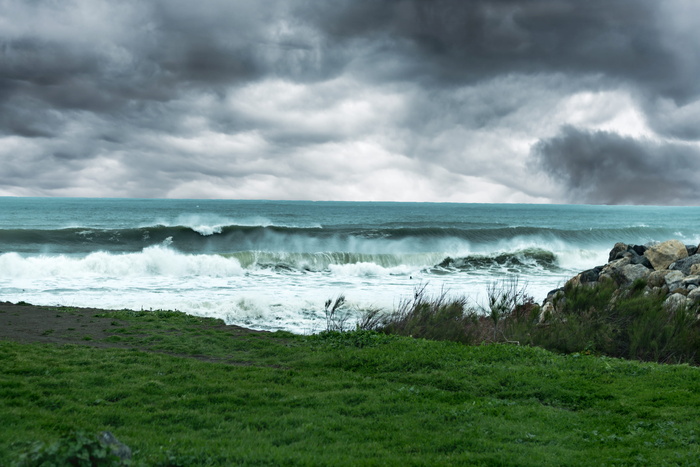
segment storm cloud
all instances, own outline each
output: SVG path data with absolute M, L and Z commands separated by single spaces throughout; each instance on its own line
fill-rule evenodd
M 561 181 L 566 188 L 565 198 L 574 204 L 583 201 L 596 204 L 680 204 L 700 197 L 700 188 L 695 175 L 700 168 L 700 152 L 697 147 L 676 143 L 661 144 L 650 141 L 630 138 L 607 132 L 583 132 L 571 127 L 564 127 L 560 135 L 535 145 L 535 153 L 542 168 L 553 177 Z
M 484 202 L 546 202 L 696 204 L 697 194 L 687 174 L 700 156 L 700 35 L 693 19 L 700 16 L 700 5 L 691 0 L 556 0 L 502 0 L 482 2 L 451 0 L 269 0 L 135 1 L 71 0 L 67 2 L 11 0 L 0 3 L 0 195 L 388 200 Z

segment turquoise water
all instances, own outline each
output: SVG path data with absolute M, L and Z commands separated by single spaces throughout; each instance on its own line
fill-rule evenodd
M 200 200 L 68 199 L 62 198 L 0 198 L 0 300 L 79 306 L 144 309 L 171 308 L 199 315 L 221 317 L 229 323 L 264 329 L 286 329 L 298 332 L 316 332 L 324 327 L 323 302 L 342 293 L 356 309 L 373 306 L 390 308 L 411 295 L 416 287 L 426 286 L 432 294 L 444 289 L 454 294 L 468 294 L 477 306 L 490 283 L 515 275 L 538 301 L 576 272 L 606 262 L 609 249 L 618 241 L 642 244 L 676 237 L 688 244 L 700 243 L 700 207 L 629 207 L 621 206 L 307 202 Z

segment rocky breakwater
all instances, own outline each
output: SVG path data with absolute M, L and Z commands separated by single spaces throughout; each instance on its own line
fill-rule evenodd
M 612 300 L 629 289 L 643 287 L 645 294 L 661 294 L 664 298 L 664 306 L 667 310 L 672 311 L 684 306 L 700 305 L 700 254 L 699 247 L 686 245 L 676 239 L 661 243 L 642 245 L 629 245 L 622 243 L 617 243 L 610 252 L 607 264 L 584 271 L 569 280 L 564 287 L 550 292 L 545 300 L 541 309 L 540 320 L 544 321 L 561 309 L 566 300 L 566 291 L 579 286 L 592 287 L 602 283 L 614 283 L 617 288 Z

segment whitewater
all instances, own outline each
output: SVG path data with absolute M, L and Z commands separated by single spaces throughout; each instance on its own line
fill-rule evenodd
M 411 297 L 418 288 L 425 287 L 428 294 L 466 295 L 475 308 L 483 304 L 488 285 L 516 277 L 538 303 L 577 272 L 605 263 L 609 251 L 616 242 L 643 244 L 675 238 L 696 246 L 700 241 L 700 207 L 646 207 L 624 206 L 322 202 L 282 201 L 90 199 L 60 198 L 0 198 L 0 301 L 116 309 L 174 309 L 195 315 L 222 318 L 226 323 L 264 330 L 282 329 L 302 333 L 318 332 L 325 328 L 324 302 L 343 294 L 354 313 L 374 307 L 390 310 Z

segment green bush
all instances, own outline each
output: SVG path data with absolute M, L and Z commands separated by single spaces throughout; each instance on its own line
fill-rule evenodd
M 119 452 L 126 447 L 121 444 L 111 444 L 97 438 L 91 438 L 81 432 L 75 432 L 64 436 L 57 441 L 51 444 L 40 442 L 31 443 L 27 446 L 16 464 L 17 467 L 49 467 L 72 466 L 83 467 L 100 466 L 109 467 L 130 465 L 129 460 L 120 458 Z
M 617 289 L 613 283 L 605 283 L 592 286 L 570 286 L 565 289 L 565 299 L 560 311 L 543 326 L 539 326 L 533 334 L 530 343 L 551 350 L 568 353 L 575 352 L 591 352 L 616 357 L 649 361 L 699 363 L 698 352 L 700 348 L 700 331 L 694 310 L 683 308 L 675 311 L 664 308 L 665 295 L 645 292 L 646 281 L 640 280 L 635 282 L 627 289 Z
M 467 297 L 450 298 L 444 290 L 439 296 L 430 297 L 425 294 L 425 286 L 416 290 L 412 299 L 401 303 L 397 310 L 385 317 L 380 328 L 382 332 L 425 339 L 453 341 L 469 344 L 480 343 L 484 338 L 484 330 L 476 310 L 467 306 Z

